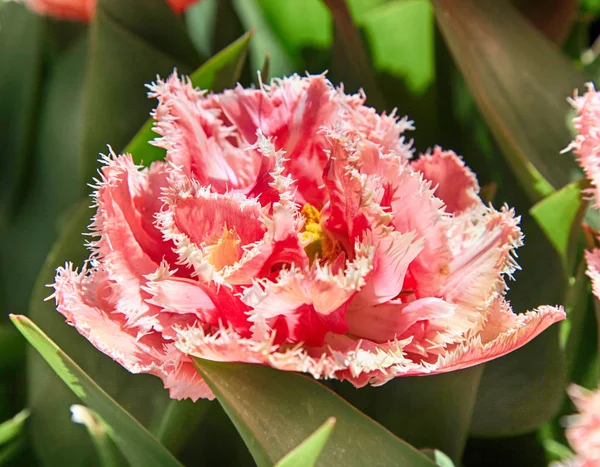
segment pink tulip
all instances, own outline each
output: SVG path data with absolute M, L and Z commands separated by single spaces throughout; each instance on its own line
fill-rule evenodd
M 563 152 L 573 151 L 577 157 L 579 162 L 592 186 L 588 191 L 588 195 L 594 199 L 594 207 L 600 209 L 600 94 L 594 90 L 594 86 L 590 82 L 587 93 L 580 97 L 576 89 L 574 96 L 570 101 L 577 112 L 577 116 L 573 120 L 574 126 L 578 133 L 574 140 Z M 586 251 L 587 273 L 591 280 L 594 294 L 600 298 L 600 249 L 594 249 L 590 251 Z
M 91 228 L 95 237 L 91 259 L 80 273 L 69 264 L 57 271 L 54 296 L 60 312 L 95 346 L 133 372 L 160 375 L 174 398 L 214 397 L 191 363 L 191 355 L 215 361 L 263 364 L 283 370 L 306 372 L 317 378 L 347 379 L 356 386 L 380 385 L 397 376 L 435 374 L 469 367 L 501 356 L 521 346 L 565 316 L 563 309 L 544 306 L 533 312 L 514 314 L 505 299 L 505 279 L 517 267 L 512 255 L 522 237 L 514 212 L 506 207 L 497 211 L 481 202 L 476 178 L 456 154 L 438 148 L 410 163 L 412 148 L 402 135 L 413 126 L 406 118 L 378 114 L 364 104 L 364 94 L 346 95 L 321 76 L 293 76 L 256 89 L 237 88 L 220 94 L 206 94 L 175 75 L 152 86 L 150 96 L 158 99 L 154 129 L 162 137 L 153 143 L 167 150 L 167 162 L 155 162 L 148 168 L 135 167 L 130 156 L 107 156 L 95 196 L 97 212 Z
M 37 13 L 63 19 L 81 21 L 89 21 L 94 15 L 96 0 L 21 0 L 30 8 Z M 175 12 L 180 13 L 199 0 L 167 0 L 168 3 Z
M 596 467 L 600 465 L 600 391 L 590 391 L 576 385 L 572 384 L 568 390 L 569 395 L 580 413 L 567 417 L 567 422 L 566 437 L 569 443 L 575 452 L 575 456 L 560 463 L 553 464 L 552 467 Z

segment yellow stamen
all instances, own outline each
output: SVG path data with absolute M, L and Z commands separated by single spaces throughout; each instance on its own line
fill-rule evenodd
M 330 239 L 326 234 L 320 223 L 321 219 L 321 214 L 319 210 L 310 204 L 306 203 L 302 208 L 301 213 L 306 221 L 302 231 L 300 233 L 300 239 L 311 262 L 317 257 L 322 261 L 327 261 L 334 260 L 342 251 L 338 242 Z

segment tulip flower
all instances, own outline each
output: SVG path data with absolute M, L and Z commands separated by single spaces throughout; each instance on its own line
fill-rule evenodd
M 568 393 L 579 412 L 578 414 L 566 417 L 567 427 L 565 435 L 570 445 L 575 452 L 575 456 L 558 463 L 553 463 L 552 467 L 595 467 L 600 465 L 600 391 L 590 391 L 574 384 L 568 387 Z
M 517 267 L 513 255 L 522 240 L 518 218 L 508 206 L 497 210 L 481 201 L 475 176 L 455 153 L 438 148 L 415 159 L 403 133 L 414 128 L 408 119 L 379 113 L 365 105 L 365 94 L 348 95 L 332 86 L 323 76 L 289 77 L 255 89 L 236 88 L 217 95 L 194 89 L 189 81 L 174 75 L 151 86 L 150 96 L 157 99 L 154 130 L 161 136 L 153 143 L 166 150 L 166 159 L 145 168 L 134 165 L 131 156 L 106 156 L 94 197 L 98 211 L 92 224 L 91 258 L 79 272 L 70 263 L 57 271 L 54 296 L 59 310 L 92 344 L 134 373 L 150 373 L 161 377 L 173 398 L 214 397 L 192 365 L 191 356 L 222 362 L 245 362 L 352 382 L 355 386 L 380 385 L 395 377 L 441 373 L 466 368 L 504 355 L 523 345 L 566 315 L 562 309 L 548 306 L 516 315 L 505 298 L 506 280 Z
M 26 5 L 36 13 L 55 17 L 61 19 L 80 21 L 90 21 L 94 14 L 96 2 L 96 0 L 23 0 Z M 172 9 L 177 13 L 181 13 L 190 6 L 199 0 L 166 0 Z
M 575 91 L 574 97 L 570 101 L 577 112 L 577 116 L 573 120 L 574 126 L 578 133 L 574 140 L 563 152 L 573 151 L 591 184 L 587 194 L 594 200 L 594 208 L 600 208 L 600 95 L 595 90 L 593 84 L 588 84 L 588 91 L 581 96 Z M 594 294 L 600 298 L 600 249 L 596 248 L 586 252 L 585 256 L 588 267 L 587 273 L 591 280 Z

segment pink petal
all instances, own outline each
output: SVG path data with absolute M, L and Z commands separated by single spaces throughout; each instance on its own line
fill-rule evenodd
M 227 269 L 234 267 L 242 257 L 247 246 L 261 240 L 266 231 L 262 218 L 262 206 L 255 200 L 249 199 L 240 193 L 230 192 L 223 194 L 214 193 L 192 181 L 186 178 L 176 182 L 165 195 L 165 207 L 157 217 L 159 226 L 166 240 L 172 241 L 179 258 L 179 264 L 188 265 L 194 268 L 196 274 L 204 280 L 224 283 L 223 275 Z
M 591 391 L 571 383 L 567 392 L 580 413 L 572 416 L 567 417 L 567 427 L 565 435 L 569 443 L 576 453 L 576 457 L 571 460 L 573 466 L 592 467 L 599 465 L 600 461 L 600 391 Z
M 585 252 L 585 257 L 588 267 L 586 271 L 591 280 L 592 286 L 592 291 L 596 297 L 600 297 L 600 249 L 593 249 L 595 250 Z
M 588 90 L 583 96 L 579 96 L 576 91 L 571 103 L 578 113 L 577 117 L 573 119 L 573 123 L 579 134 L 575 138 L 575 139 L 564 151 L 572 150 L 577 155 L 579 163 L 583 169 L 588 179 L 592 182 L 593 188 L 590 192 L 594 196 L 596 208 L 600 208 L 600 130 L 598 123 L 600 120 L 600 97 L 594 88 L 593 83 L 588 83 Z
M 171 396 L 175 398 L 191 398 L 196 401 L 199 397 L 210 397 L 212 393 L 207 390 L 205 383 L 198 378 L 189 378 L 185 387 L 181 386 L 180 370 L 169 364 L 165 348 L 165 342 L 157 332 L 139 336 L 136 330 L 129 328 L 121 315 L 113 313 L 115 304 L 111 299 L 112 282 L 108 278 L 106 272 L 85 270 L 78 274 L 69 263 L 63 268 L 58 268 L 57 272 L 54 297 L 57 304 L 57 310 L 65 316 L 68 323 L 72 325 L 99 350 L 112 358 L 133 373 L 148 373 L 161 377 L 167 387 L 172 386 Z M 177 380 L 176 384 L 170 383 Z
M 92 244 L 93 249 L 114 282 L 111 287 L 116 300 L 116 312 L 124 314 L 127 318 L 128 325 L 138 327 L 141 332 L 146 332 L 156 324 L 155 311 L 145 300 L 146 296 L 140 287 L 146 282 L 144 276 L 155 272 L 163 258 L 172 258 L 171 248 L 160 239 L 160 233 L 152 225 L 151 220 L 154 213 L 159 207 L 156 197 L 165 182 L 164 166 L 160 163 L 153 166 L 151 170 L 138 171 L 130 156 L 113 156 L 101 171 L 103 179 L 95 195 L 98 210 L 91 227 L 92 233 L 100 238 Z
M 236 295 L 237 292 L 225 287 L 220 287 L 192 279 L 173 277 L 172 272 L 164 270 L 164 265 L 157 273 L 147 276 L 149 281 L 143 290 L 151 296 L 146 302 L 161 308 L 159 318 L 167 316 L 161 323 L 164 329 L 160 329 L 165 338 L 173 339 L 173 334 L 167 334 L 173 326 L 179 326 L 196 323 L 198 320 L 205 325 L 217 326 L 222 322 L 228 321 L 239 333 L 246 334 L 250 326 L 247 320 L 247 308 Z M 171 314 L 178 315 L 185 315 L 188 319 L 172 318 Z
M 445 151 L 436 146 L 432 154 L 423 155 L 411 164 L 414 170 L 421 172 L 426 180 L 430 181 L 435 188 L 435 196 L 441 199 L 446 204 L 446 211 L 457 214 L 481 203 L 478 196 L 479 188 L 475 175 L 465 165 L 462 159 L 451 151 Z
M 56 17 L 62 19 L 85 21 L 89 21 L 93 17 L 96 4 L 96 0 L 25 0 L 25 4 L 34 11 L 40 14 L 44 14 Z M 199 0 L 167 0 L 174 12 L 181 13 Z
M 504 290 L 505 286 L 503 275 L 508 273 L 509 277 L 517 266 L 512 256 L 515 248 L 521 245 L 522 235 L 518 225 L 520 218 L 514 216 L 514 211 L 505 208 L 500 212 L 490 210 L 486 212 L 474 222 L 469 221 L 464 226 L 460 244 L 456 248 L 455 255 L 448 267 L 448 274 L 444 284 L 438 293 L 447 299 L 471 309 L 488 300 L 490 296 L 498 291 Z
M 197 357 L 220 362 L 238 362 L 268 365 L 284 371 L 298 371 L 312 374 L 316 378 L 330 378 L 343 364 L 335 359 L 324 354 L 314 357 L 305 350 L 297 346 L 290 348 L 275 344 L 273 335 L 260 340 L 243 338 L 232 330 L 227 328 L 222 328 L 213 334 L 206 334 L 200 327 L 193 327 L 179 330 L 179 338 L 176 343 L 177 348 L 183 353 Z
M 349 332 L 353 335 L 373 341 L 377 343 L 382 343 L 399 338 L 412 326 L 417 322 L 435 319 L 447 319 L 455 313 L 456 306 L 437 298 L 422 298 L 409 303 L 395 302 L 389 302 L 367 307 L 363 307 L 352 304 L 347 314 L 347 319 L 349 326 Z
M 435 374 L 467 368 L 505 355 L 525 345 L 554 323 L 564 320 L 567 316 L 561 307 L 543 306 L 536 310 L 516 315 L 512 313 L 508 307 L 498 306 L 490 314 L 481 334 L 473 337 L 464 343 L 459 345 L 452 351 L 440 356 L 433 365 L 425 365 L 421 373 L 410 371 L 408 375 L 431 373 Z
M 96 0 L 25 0 L 25 4 L 36 13 L 46 15 L 52 16 L 63 19 L 82 21 L 89 21 L 94 14 Z
M 249 145 L 235 135 L 224 118 L 219 104 L 212 96 L 206 97 L 204 92 L 194 89 L 189 80 L 181 81 L 175 73 L 165 82 L 159 81 L 151 87 L 150 96 L 158 98 L 159 104 L 153 114 L 156 121 L 154 129 L 162 137 L 154 143 L 167 150 L 167 159 L 176 165 L 183 168 L 185 174 L 193 177 L 204 185 L 211 185 L 216 192 L 223 193 L 229 189 L 241 190 L 246 189 L 253 185 L 261 160 L 260 155 L 253 151 L 249 151 Z
M 405 276 L 410 263 L 414 260 L 423 248 L 422 241 L 415 241 L 414 233 L 403 234 L 393 231 L 386 233 L 374 234 L 370 232 L 374 237 L 371 241 L 376 247 L 372 270 L 365 285 L 354 299 L 353 306 L 360 307 L 368 307 L 386 302 L 393 299 L 402 292 Z
M 277 150 L 284 150 L 288 161 L 286 169 L 297 182 L 299 203 L 307 202 L 317 206 L 322 205 L 322 192 L 318 189 L 321 184 L 321 172 L 327 158 L 323 150 L 323 138 L 317 134 L 317 130 L 332 118 L 331 89 L 329 83 L 321 76 L 313 76 L 303 79 L 295 76 L 290 78 L 275 81 L 272 85 L 259 90 L 246 90 L 238 86 L 235 90 L 225 92 L 219 101 L 228 119 L 235 125 L 242 136 L 248 143 L 253 144 L 257 141 L 257 131 L 268 138 L 272 138 Z

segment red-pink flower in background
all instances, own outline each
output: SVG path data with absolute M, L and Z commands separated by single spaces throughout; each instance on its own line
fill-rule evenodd
M 192 365 L 190 355 L 217 361 L 264 364 L 283 370 L 307 372 L 318 378 L 339 378 L 360 386 L 382 384 L 395 377 L 446 372 L 475 365 L 515 350 L 564 317 L 563 309 L 545 306 L 536 311 L 514 315 L 505 299 L 505 279 L 516 267 L 511 253 L 522 242 L 517 218 L 507 206 L 498 211 L 481 203 L 475 177 L 456 154 L 439 148 L 411 162 L 412 150 L 402 135 L 413 126 L 406 118 L 378 114 L 364 104 L 364 94 L 347 95 L 320 76 L 286 78 L 259 89 L 238 89 L 206 95 L 175 75 L 152 86 L 150 95 L 157 99 L 155 131 L 162 136 L 154 144 L 167 150 L 166 162 L 155 162 L 148 168 L 136 167 L 129 156 L 108 156 L 95 196 L 98 211 L 91 228 L 97 239 L 92 245 L 92 258 L 80 273 L 69 264 L 59 269 L 54 287 L 58 310 L 94 345 L 133 372 L 146 372 L 161 376 L 174 398 L 214 397 Z
M 572 384 L 568 390 L 569 395 L 579 412 L 578 414 L 567 417 L 567 422 L 566 437 L 570 445 L 575 452 L 575 456 L 559 463 L 554 463 L 552 467 L 596 467 L 600 465 L 600 391 L 597 390 L 593 392 L 579 386 Z
M 592 186 L 588 193 L 594 200 L 594 208 L 600 208 L 600 94 L 594 90 L 594 85 L 589 83 L 587 92 L 580 97 L 576 89 L 574 96 L 570 101 L 577 112 L 577 116 L 573 120 L 574 126 L 578 133 L 574 140 L 563 152 L 573 151 L 577 158 Z M 591 280 L 594 294 L 600 298 L 600 249 L 596 248 L 590 251 L 586 251 L 587 273 Z
M 88 21 L 93 17 L 95 10 L 96 0 L 21 0 L 30 8 L 37 13 L 63 19 L 81 21 Z M 199 0 L 165 0 L 175 12 L 180 13 Z

